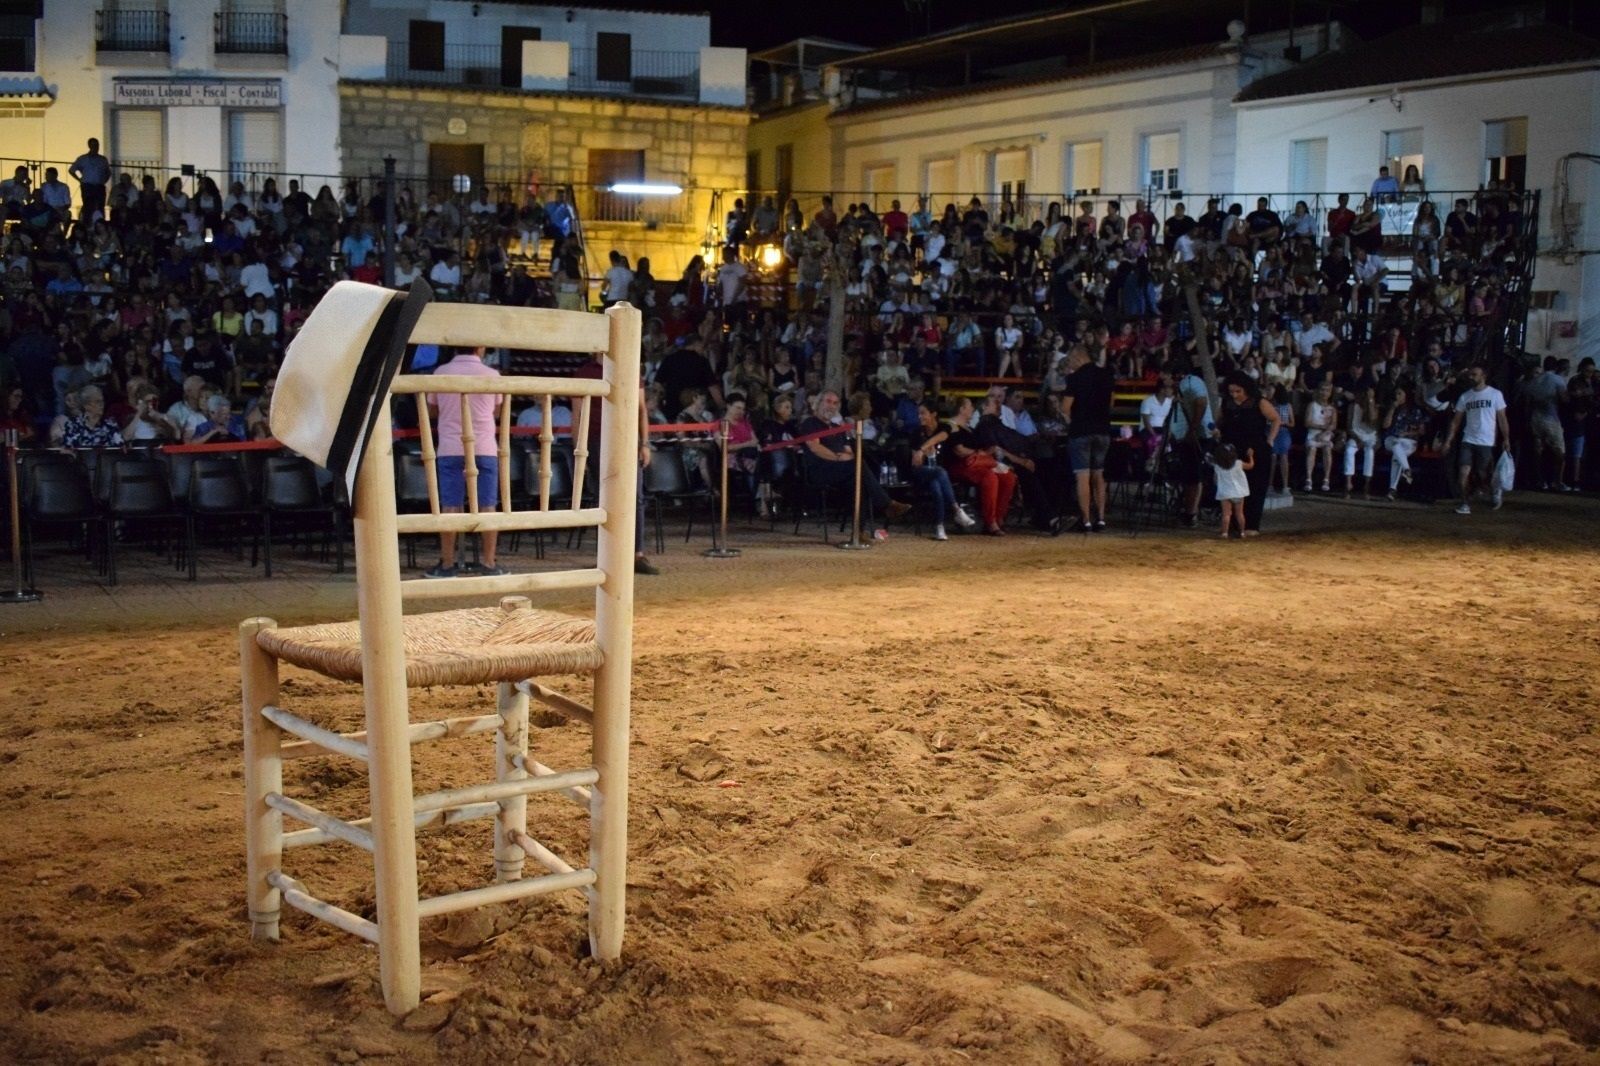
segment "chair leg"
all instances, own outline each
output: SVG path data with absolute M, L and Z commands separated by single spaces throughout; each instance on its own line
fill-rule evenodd
M 186 516 L 186 536 L 185 540 L 188 574 L 188 579 L 192 582 L 197 581 L 197 567 L 196 556 L 197 552 L 196 517 L 192 512 Z
M 278 698 L 278 661 L 259 646 L 256 635 L 277 626 L 272 619 L 258 617 L 245 620 L 239 630 L 243 707 L 244 779 L 247 861 L 246 897 L 253 939 L 278 940 L 281 905 L 281 892 L 266 879 L 281 868 L 282 838 L 282 813 L 266 805 L 266 796 L 282 790 L 281 733 L 260 714 L 264 707 L 275 704 Z
M 115 525 L 114 517 L 108 515 L 105 522 L 106 569 L 108 586 L 114 587 L 117 583 Z
M 270 510 L 263 510 L 262 560 L 264 576 L 268 578 L 272 577 L 272 541 L 271 514 Z
M 529 692 L 524 686 L 501 681 L 497 693 L 497 709 L 503 722 L 496 733 L 496 781 L 522 780 L 527 776 L 526 771 L 513 763 L 514 757 L 528 754 Z M 527 828 L 527 796 L 517 797 L 500 801 L 496 822 L 494 855 L 497 882 L 509 882 L 521 879 L 525 853 L 513 842 L 515 833 L 525 833 Z M 527 599 L 517 598 L 526 605 Z

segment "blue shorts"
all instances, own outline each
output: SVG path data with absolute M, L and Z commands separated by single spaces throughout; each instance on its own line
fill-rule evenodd
M 1072 468 L 1075 473 L 1104 470 L 1110 444 L 1110 435 L 1098 434 L 1069 437 L 1068 448 Z
M 465 456 L 437 456 L 440 503 L 441 507 L 455 507 L 466 509 Z M 498 459 L 493 456 L 474 458 L 477 469 L 478 506 L 480 510 L 492 509 L 498 505 L 499 480 L 498 475 Z

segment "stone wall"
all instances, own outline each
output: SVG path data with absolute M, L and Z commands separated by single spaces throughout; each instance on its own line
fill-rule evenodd
M 592 213 L 583 221 L 593 261 L 601 263 L 612 246 L 635 258 L 648 255 L 657 278 L 674 277 L 700 248 L 715 190 L 727 190 L 727 207 L 745 182 L 747 113 L 743 109 L 647 102 L 557 94 L 341 83 L 341 153 L 346 174 L 381 173 L 384 156 L 395 156 L 398 174 L 428 176 L 430 145 L 483 145 L 485 181 L 518 185 L 571 183 L 578 188 L 580 206 L 585 202 L 591 177 L 589 153 L 598 149 L 643 150 L 646 181 L 682 185 L 685 195 L 656 209 L 668 217 L 655 222 L 603 223 Z

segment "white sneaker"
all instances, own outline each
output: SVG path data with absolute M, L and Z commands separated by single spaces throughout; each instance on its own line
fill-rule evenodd
M 1459 504 L 1455 510 L 1455 513 L 1464 515 L 1471 514 L 1471 506 L 1466 502 L 1464 501 Z
M 977 523 L 975 518 L 969 513 L 965 511 L 964 507 L 958 505 L 955 509 L 954 520 L 958 526 L 964 529 L 969 529 L 975 527 Z
M 1497 510 L 1501 508 L 1503 501 L 1502 489 L 1496 488 L 1492 494 L 1492 501 L 1491 506 L 1493 510 Z
M 886 528 L 879 528 L 874 531 L 873 538 L 875 541 L 884 542 L 889 539 L 889 534 Z
M 941 523 L 935 525 L 932 539 L 936 541 L 947 541 L 949 538 L 945 526 Z

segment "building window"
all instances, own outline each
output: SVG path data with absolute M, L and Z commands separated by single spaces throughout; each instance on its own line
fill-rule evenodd
M 1100 194 L 1102 185 L 1102 142 L 1097 140 L 1069 144 L 1066 149 L 1065 170 L 1068 194 L 1073 197 Z
M 990 191 L 997 205 L 1018 205 L 1026 198 L 1026 188 L 1029 175 L 1029 153 L 1027 149 L 1007 149 L 993 152 L 990 160 L 991 180 Z
M 1290 147 L 1289 192 L 1299 195 L 1320 193 L 1326 191 L 1326 169 L 1328 145 L 1327 137 L 1292 141 Z
M 503 26 L 501 30 L 501 86 L 508 88 L 521 88 L 523 72 L 522 44 L 529 41 L 539 41 L 543 38 L 541 28 L 535 27 Z
M 943 204 L 954 202 L 959 199 L 957 192 L 957 162 L 955 158 L 931 159 L 924 164 L 922 193 L 929 198 L 929 208 L 937 217 L 942 210 Z
M 410 20 L 408 40 L 408 68 L 414 71 L 445 71 L 445 26 L 444 22 L 425 20 Z
M 1146 188 L 1153 193 L 1181 190 L 1181 137 L 1179 132 L 1172 131 L 1145 135 L 1141 141 L 1141 162 L 1140 173 L 1144 176 Z
M 887 208 L 888 196 L 895 192 L 896 168 L 894 164 L 872 164 L 864 167 L 862 172 L 863 180 L 863 190 L 875 211 Z
M 0 16 L 0 72 L 33 72 L 35 68 L 35 25 L 33 15 L 8 14 Z
M 596 36 L 596 80 L 604 82 L 632 82 L 632 64 L 631 35 L 626 33 L 599 32 Z
M 776 147 L 775 166 L 775 185 L 780 208 L 786 207 L 793 190 L 793 144 L 786 144 Z
M 1486 181 L 1508 182 L 1517 189 L 1525 188 L 1527 155 L 1527 119 L 1523 117 L 1485 122 L 1485 168 L 1484 177 Z
M 215 17 L 215 49 L 218 54 L 287 54 L 287 20 L 283 8 L 283 0 L 225 0 Z
M 1386 132 L 1383 136 L 1383 154 L 1382 165 L 1387 166 L 1392 177 L 1403 183 L 1410 168 L 1415 166 L 1419 180 L 1424 173 L 1423 131 L 1420 127 Z
M 749 193 L 754 194 L 762 188 L 761 179 L 761 150 L 747 151 L 746 176 L 746 188 Z
M 118 169 L 133 172 L 160 170 L 164 164 L 164 117 L 162 109 L 141 109 L 119 108 L 112 111 L 112 161 Z
M 229 111 L 229 180 L 243 183 L 247 189 L 258 190 L 265 177 L 279 174 L 282 169 L 282 112 L 270 109 L 253 109 Z
M 609 187 L 620 182 L 643 182 L 645 178 L 645 152 L 641 150 L 611 149 L 591 149 L 588 153 L 588 180 L 595 198 L 586 215 L 589 219 L 599 222 L 629 222 L 640 221 L 644 198 L 639 195 L 609 192 Z

